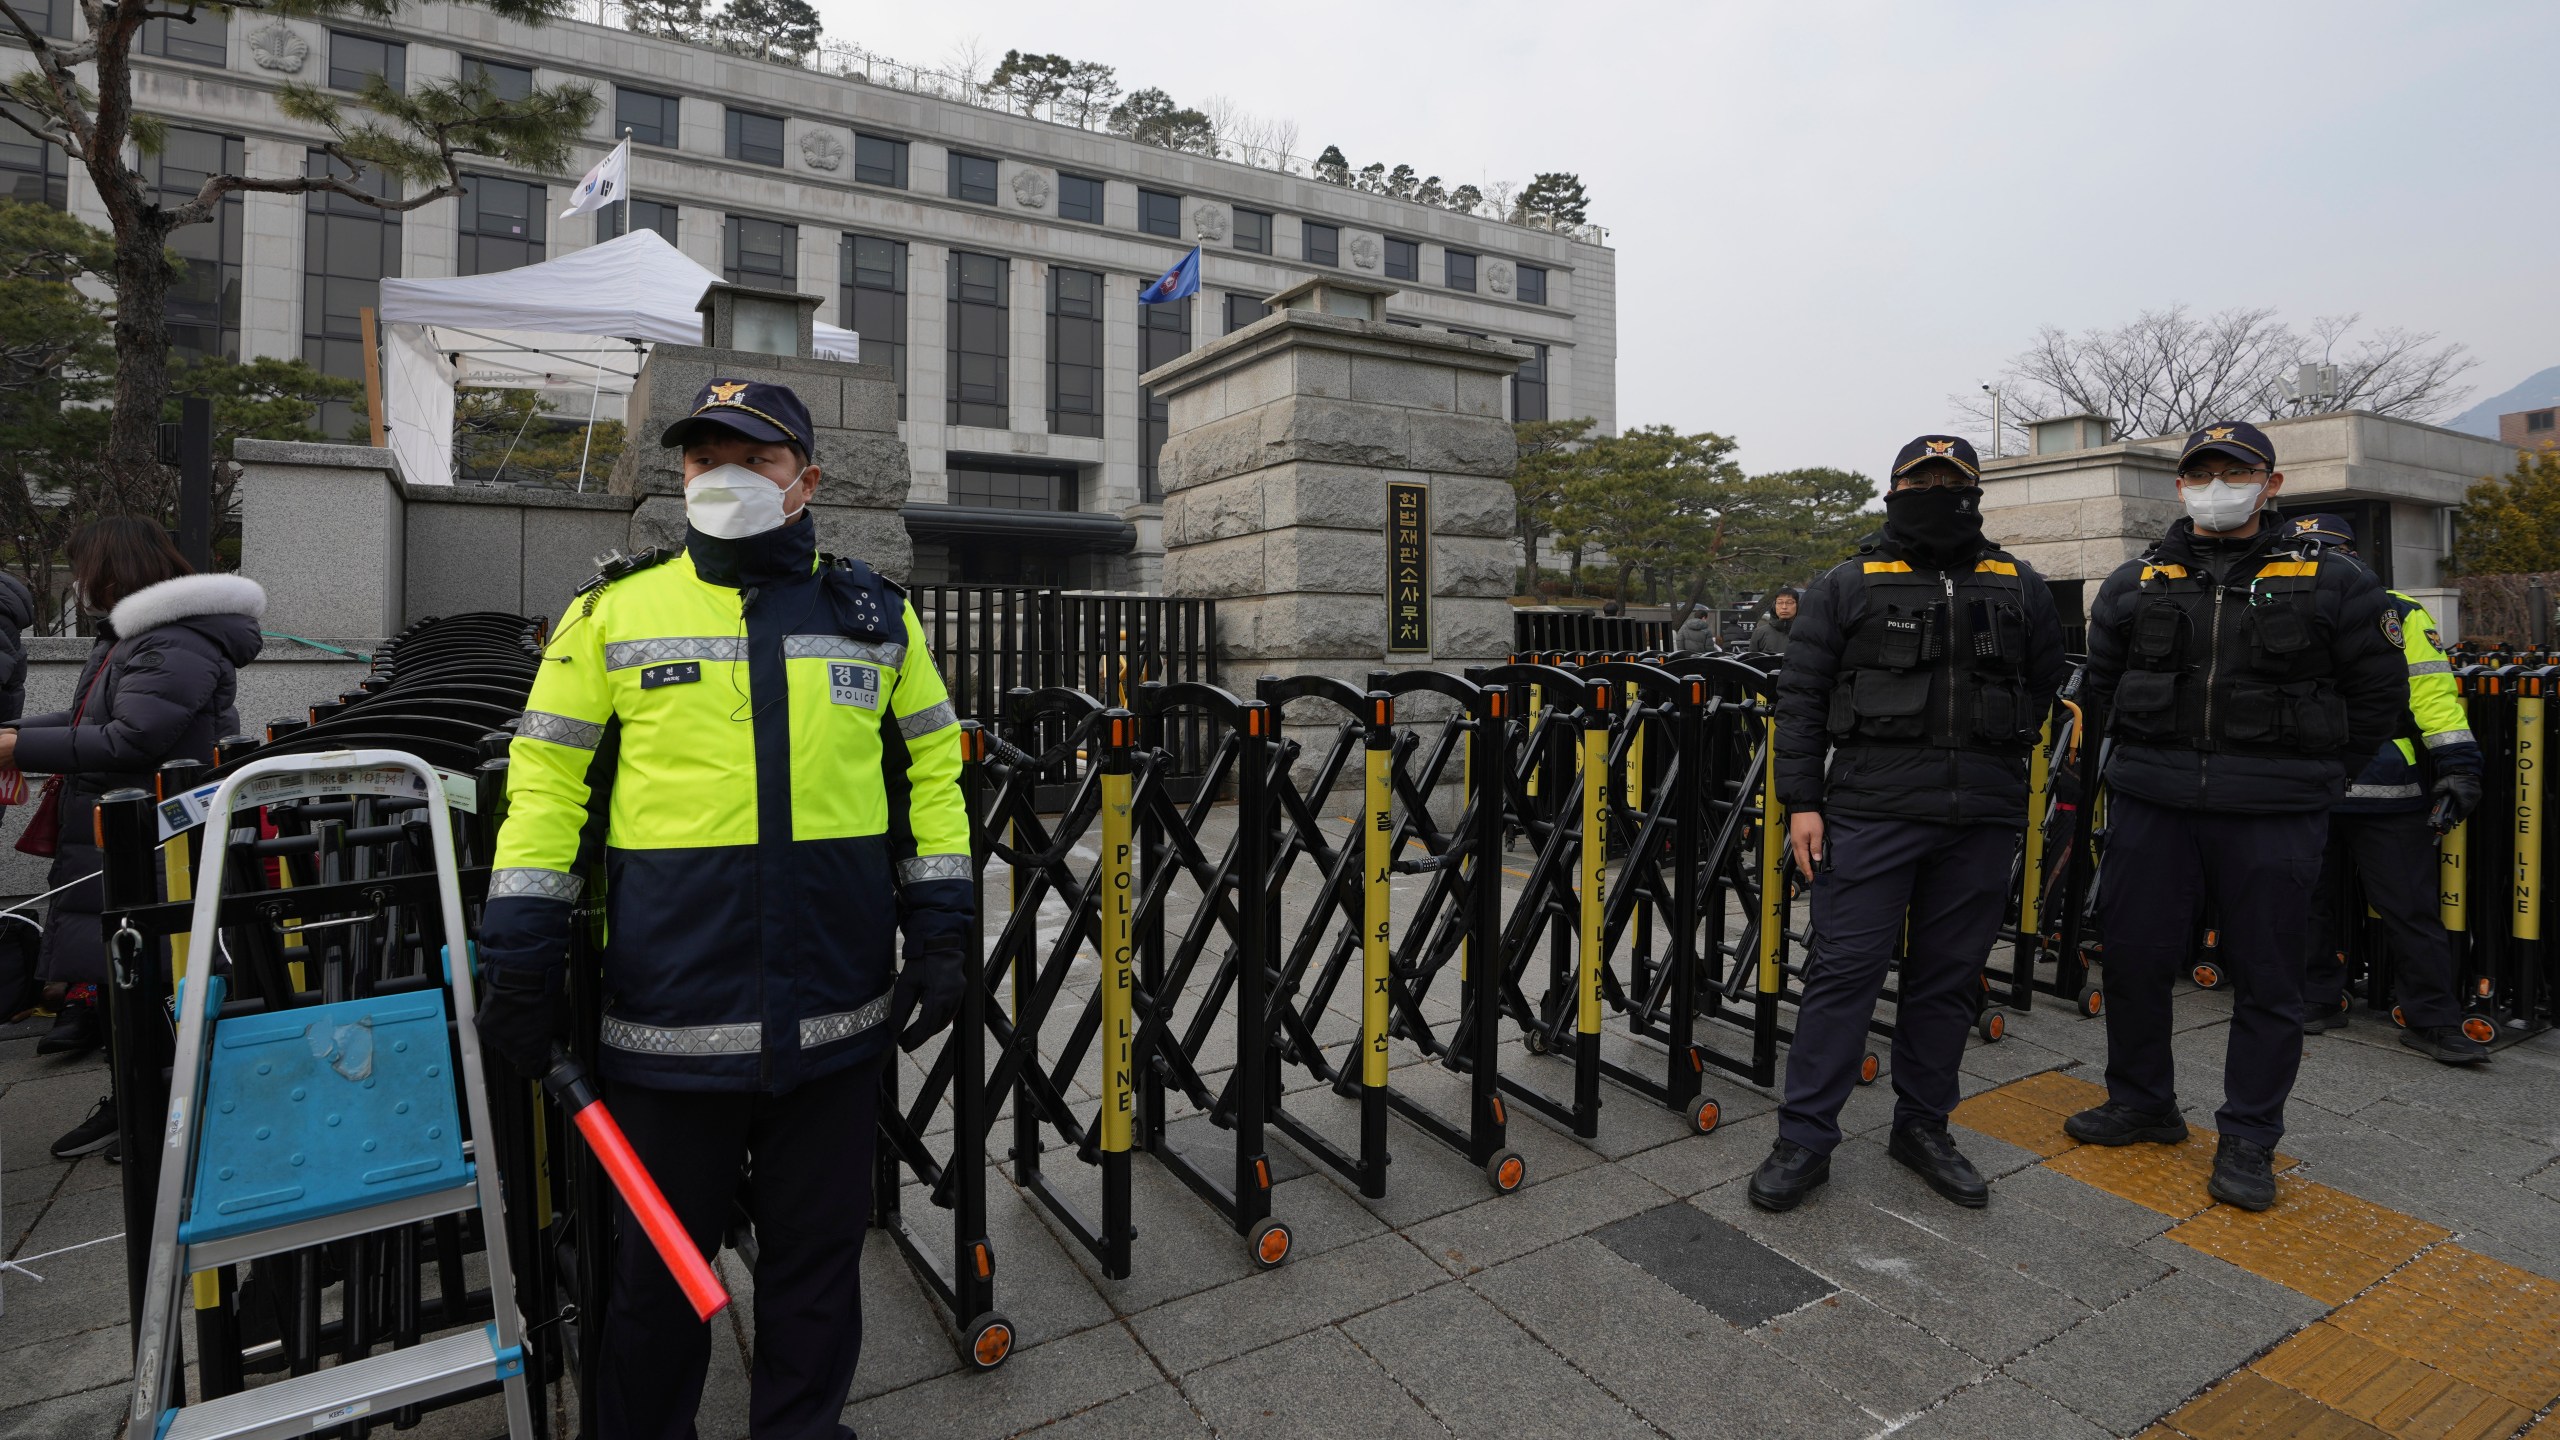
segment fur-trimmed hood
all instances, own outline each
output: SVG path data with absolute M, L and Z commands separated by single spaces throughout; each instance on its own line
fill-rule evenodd
M 118 602 L 107 619 L 119 637 L 130 638 L 171 622 L 199 616 L 240 615 L 254 621 L 262 617 L 267 604 L 264 589 L 251 579 L 234 574 L 207 573 L 183 575 L 149 585 Z

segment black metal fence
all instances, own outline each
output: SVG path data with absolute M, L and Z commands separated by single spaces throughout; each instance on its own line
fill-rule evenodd
M 1514 618 L 1514 651 L 1520 653 L 1547 652 L 1607 652 L 1672 651 L 1677 622 L 1606 615 L 1590 610 L 1518 610 Z

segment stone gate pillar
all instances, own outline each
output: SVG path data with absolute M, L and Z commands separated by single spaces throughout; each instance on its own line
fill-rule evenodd
M 1246 695 L 1261 674 L 1321 673 L 1354 680 L 1381 666 L 1461 667 L 1502 661 L 1511 652 L 1515 442 L 1503 408 L 1503 385 L 1528 355 L 1512 345 L 1383 322 L 1390 287 L 1326 276 L 1272 296 L 1273 315 L 1145 374 L 1142 383 L 1169 403 L 1170 433 L 1159 467 L 1164 489 L 1165 594 L 1217 600 L 1221 683 Z

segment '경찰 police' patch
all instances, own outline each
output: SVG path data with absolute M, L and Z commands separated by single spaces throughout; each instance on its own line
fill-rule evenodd
M 880 673 L 875 667 L 857 662 L 831 662 L 829 667 L 832 703 L 874 710 L 878 708 L 880 693 Z
M 2380 616 L 2381 631 L 2395 650 L 2404 647 L 2404 634 L 2399 614 L 2394 610 L 2386 608 Z

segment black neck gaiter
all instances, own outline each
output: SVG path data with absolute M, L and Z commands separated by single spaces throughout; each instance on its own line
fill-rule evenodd
M 1886 535 L 1909 561 L 1934 569 L 1952 568 L 1974 558 L 1982 543 L 1981 490 L 1978 486 L 1927 486 L 1891 491 L 1886 498 Z

